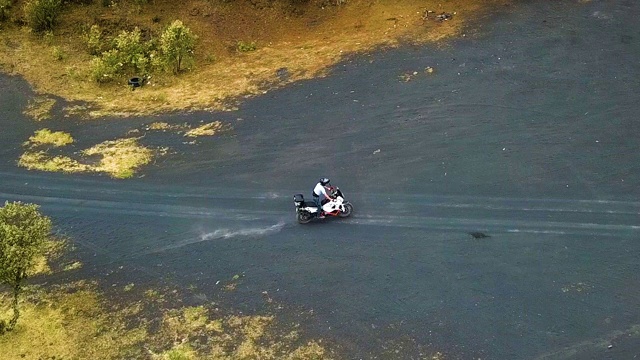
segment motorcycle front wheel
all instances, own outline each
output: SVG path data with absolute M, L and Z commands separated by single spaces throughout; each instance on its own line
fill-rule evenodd
M 309 223 L 311 221 L 312 217 L 313 216 L 309 213 L 305 211 L 303 211 L 297 213 L 297 219 L 298 223 L 303 224 Z
M 344 211 L 341 211 L 339 215 L 341 217 L 346 218 L 344 217 L 349 217 L 353 211 L 353 206 L 349 203 L 348 203 L 344 205 Z

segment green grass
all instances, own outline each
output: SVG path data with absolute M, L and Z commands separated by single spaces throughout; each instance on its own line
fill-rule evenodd
M 87 172 L 104 172 L 115 178 L 125 179 L 134 176 L 138 168 L 152 161 L 154 154 L 153 150 L 138 143 L 136 138 L 123 138 L 98 144 L 81 152 L 81 158 L 77 160 L 65 155 L 53 155 L 45 151 L 28 149 L 18 160 L 18 165 L 27 169 L 54 172 L 74 173 Z M 67 134 L 60 132 L 52 133 L 46 129 L 36 132 L 25 145 L 36 145 L 51 144 L 55 146 L 61 146 L 74 140 Z M 93 157 L 97 158 L 97 161 L 88 161 Z M 167 150 L 160 149 L 160 154 Z
M 70 134 L 60 131 L 53 132 L 50 130 L 45 128 L 36 131 L 34 135 L 29 138 L 29 142 L 26 145 L 38 146 L 43 145 L 51 145 L 55 147 L 59 147 L 68 145 L 74 142 L 74 140 Z
M 143 296 L 143 291 L 125 298 L 118 295 L 118 301 L 109 301 L 97 289 L 97 283 L 78 282 L 65 286 L 52 287 L 48 289 L 28 287 L 21 301 L 21 317 L 15 330 L 0 337 L 0 353 L 3 359 L 71 359 L 84 360 L 121 359 L 147 359 L 151 360 L 172 359 L 204 359 L 237 360 L 245 359 L 284 360 L 298 360 L 329 359 L 327 352 L 320 342 L 300 340 L 299 325 L 279 324 L 274 315 L 221 315 L 220 310 L 212 304 L 192 307 L 165 307 L 169 303 L 154 297 Z M 9 312 L 10 294 L 0 292 L 0 316 L 5 317 Z M 169 297 L 173 303 L 177 295 L 173 290 L 166 294 L 158 290 L 147 290 L 154 293 Z
M 19 166 L 32 170 L 37 170 L 51 172 L 56 172 L 73 173 L 89 171 L 89 167 L 67 156 L 52 156 L 43 151 L 27 151 L 21 155 L 18 161 Z
M 148 164 L 153 159 L 153 153 L 149 148 L 142 146 L 137 142 L 137 138 L 125 138 L 112 141 L 106 141 L 90 148 L 82 151 L 83 155 L 88 156 L 92 156 L 97 155 L 101 157 L 99 163 L 91 170 L 101 172 L 105 172 L 116 178 L 129 178 L 133 176 L 138 167 Z
M 0 349 L 3 359 L 111 359 L 136 358 L 143 355 L 140 345 L 147 335 L 146 330 L 140 326 L 130 328 L 126 326 L 124 320 L 119 314 L 106 311 L 102 300 L 92 288 L 84 286 L 74 286 L 69 289 L 59 289 L 50 293 L 33 289 L 21 303 L 21 315 L 15 330 L 0 337 Z M 6 295 L 0 299 L 0 304 L 7 304 Z

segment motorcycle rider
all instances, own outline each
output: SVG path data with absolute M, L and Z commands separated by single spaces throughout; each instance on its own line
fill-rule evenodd
M 321 220 L 325 217 L 324 212 L 322 208 L 322 200 L 326 198 L 328 200 L 332 199 L 327 192 L 327 185 L 328 187 L 331 180 L 323 176 L 315 186 L 312 193 L 314 201 L 318 208 L 318 216 Z

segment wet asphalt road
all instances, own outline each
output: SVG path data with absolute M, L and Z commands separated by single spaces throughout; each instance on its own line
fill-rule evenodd
M 175 151 L 143 170 L 144 177 L 123 181 L 95 175 L 65 175 L 28 172 L 15 166 L 23 142 L 40 126 L 23 118 L 21 110 L 33 93 L 21 79 L 2 77 L 0 105 L 0 199 L 36 202 L 77 244 L 76 256 L 86 265 L 77 276 L 96 276 L 106 284 L 176 284 L 196 290 L 199 300 L 216 298 L 222 283 L 237 274 L 245 275 L 233 295 L 236 307 L 259 310 L 264 290 L 278 302 L 314 313 L 305 331 L 337 343 L 347 358 L 409 358 L 418 354 L 421 346 L 461 359 L 629 359 L 640 355 L 640 263 L 640 150 L 640 5 L 635 1 L 529 2 L 500 9 L 479 21 L 477 31 L 440 48 L 409 46 L 344 61 L 327 78 L 297 83 L 243 103 L 236 113 L 197 113 L 93 122 L 56 118 L 46 124 L 52 129 L 69 131 L 79 140 L 75 150 L 116 137 L 156 120 L 178 123 L 220 120 L 233 124 L 233 133 L 190 145 L 169 134 L 146 134 L 144 144 L 169 146 Z M 353 218 L 303 226 L 295 224 L 291 196 L 299 191 L 307 195 L 319 176 L 330 176 L 356 206 Z M 419 72 L 408 82 L 399 81 L 401 74 Z M 472 232 L 484 233 L 489 237 L 474 239 Z M 433 75 L 423 73 L 428 66 L 435 68 Z

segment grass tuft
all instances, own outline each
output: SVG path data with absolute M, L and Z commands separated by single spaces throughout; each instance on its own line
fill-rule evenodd
M 37 97 L 32 100 L 28 103 L 27 107 L 23 112 L 23 114 L 37 121 L 47 120 L 51 118 L 51 111 L 56 102 L 55 100 L 47 97 Z
M 45 128 L 36 131 L 34 135 L 30 137 L 28 143 L 24 144 L 27 145 L 37 146 L 44 145 L 51 145 L 57 147 L 65 146 L 70 144 L 74 141 L 71 135 L 67 133 L 61 131 L 53 132 L 50 130 Z
M 82 151 L 83 155 L 88 156 L 102 156 L 99 164 L 93 168 L 93 171 L 105 172 L 116 178 L 129 178 L 133 176 L 136 168 L 148 164 L 153 159 L 153 153 L 149 148 L 139 145 L 136 138 L 125 138 L 112 141 L 106 141 L 90 148 Z
M 217 134 L 220 132 L 225 130 L 227 128 L 219 121 L 213 121 L 215 122 L 205 124 L 193 129 L 187 131 L 184 136 L 189 137 L 212 136 Z
M 72 173 L 89 171 L 90 167 L 66 156 L 51 156 L 43 151 L 27 151 L 21 155 L 18 161 L 19 166 L 32 170 L 37 170 L 51 172 L 57 172 Z
M 71 271 L 76 270 L 82 268 L 82 263 L 78 261 L 75 261 L 68 264 L 67 264 L 63 267 L 63 271 Z

